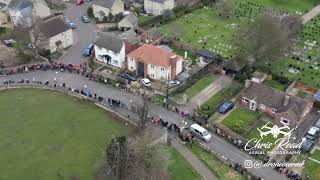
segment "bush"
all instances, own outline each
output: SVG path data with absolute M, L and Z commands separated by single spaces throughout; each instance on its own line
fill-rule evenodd
M 7 32 L 7 28 L 5 27 L 0 27 L 0 34 L 3 34 Z
M 88 17 L 93 18 L 94 18 L 93 9 L 91 6 L 89 8 L 88 6 L 87 13 Z

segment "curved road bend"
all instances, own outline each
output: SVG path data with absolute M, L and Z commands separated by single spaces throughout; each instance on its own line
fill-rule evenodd
M 18 81 L 22 79 L 27 79 L 32 80 L 33 78 L 38 81 L 44 81 L 48 80 L 50 83 L 54 83 L 56 78 L 56 83 L 66 83 L 67 88 L 69 86 L 73 88 L 83 89 L 85 84 L 92 93 L 96 93 L 101 96 L 109 98 L 117 99 L 130 106 L 134 103 L 137 105 L 142 105 L 142 100 L 140 96 L 136 96 L 132 94 L 89 80 L 82 76 L 75 74 L 66 73 L 50 71 L 37 71 L 28 73 L 12 75 L 4 77 L 0 77 L 0 83 L 6 80 L 13 80 Z M 243 165 L 245 160 L 250 160 L 254 161 L 255 159 L 249 155 L 230 144 L 217 136 L 213 135 L 212 141 L 208 143 L 203 143 L 208 147 L 227 158 L 242 165 Z M 168 111 L 157 105 L 151 104 L 150 107 L 150 114 L 153 116 L 160 116 L 165 120 L 177 124 L 181 123 L 183 119 L 174 112 Z M 266 180 L 283 180 L 287 178 L 270 168 L 252 168 L 247 171 L 249 171 L 256 175 L 261 177 Z

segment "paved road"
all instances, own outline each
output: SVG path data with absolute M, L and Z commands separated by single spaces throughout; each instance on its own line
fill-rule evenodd
M 0 81 L 1 83 L 6 80 L 13 80 L 18 81 L 22 79 L 27 79 L 31 80 L 34 78 L 35 80 L 44 81 L 48 80 L 51 83 L 53 83 L 55 78 L 57 83 L 66 83 L 67 88 L 69 86 L 73 88 L 83 89 L 85 85 L 92 93 L 96 93 L 101 96 L 106 97 L 110 97 L 114 99 L 117 99 L 130 106 L 131 103 L 135 103 L 137 105 L 141 105 L 142 101 L 141 97 L 130 94 L 124 91 L 119 90 L 111 87 L 88 80 L 84 77 L 79 75 L 74 74 L 57 72 L 51 71 L 39 71 L 22 74 L 18 74 L 5 77 L 0 77 Z M 217 136 L 213 136 L 212 142 L 205 144 L 207 146 L 225 157 L 227 157 L 233 161 L 243 165 L 245 160 L 254 160 L 252 157 L 236 148 Z M 179 124 L 184 120 L 175 113 L 166 110 L 156 105 L 152 104 L 150 107 L 150 113 L 152 116 L 156 116 L 160 115 L 164 120 L 174 123 Z M 258 169 L 254 168 L 249 170 L 256 175 L 263 177 L 266 180 L 279 180 L 286 178 L 270 168 L 262 168 Z
M 65 10 L 64 15 L 70 20 L 76 23 L 77 27 L 77 28 L 73 30 L 74 44 L 67 51 L 59 60 L 60 61 L 66 64 L 69 63 L 75 64 L 79 64 L 82 63 L 88 59 L 88 58 L 82 56 L 82 52 L 85 47 L 86 47 L 95 40 L 96 36 L 97 29 L 96 25 L 92 22 L 88 23 L 83 23 L 81 19 L 81 16 L 86 14 L 87 9 L 90 4 L 86 2 L 86 3 L 83 4 L 79 6 L 70 3 L 66 3 L 67 7 L 66 12 Z
M 316 6 L 307 13 L 302 16 L 302 20 L 303 24 L 307 23 L 309 21 L 313 18 L 320 14 L 320 4 Z

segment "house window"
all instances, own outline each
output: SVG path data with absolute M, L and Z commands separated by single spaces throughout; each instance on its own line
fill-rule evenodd
M 162 75 L 161 77 L 162 81 L 164 78 Z
M 267 107 L 263 104 L 260 104 L 260 109 L 264 109 L 263 110 Z
M 161 68 L 161 71 L 164 71 L 164 68 Z
M 254 101 L 250 101 L 249 109 L 255 111 L 256 109 L 256 102 Z
M 290 122 L 287 118 L 283 117 L 281 117 L 281 121 L 279 121 L 283 124 L 288 126 Z
M 249 99 L 244 97 L 242 97 L 242 101 L 246 103 L 250 102 L 249 101 Z
M 151 65 L 151 68 L 154 69 L 154 65 Z
M 151 74 L 151 77 L 154 78 L 154 74 Z
M 129 69 L 134 70 L 134 67 L 132 66 L 129 67 L 131 68 Z
M 113 63 L 114 65 L 118 65 L 118 61 L 114 60 Z
M 272 108 L 272 113 L 276 113 L 278 111 L 274 108 Z

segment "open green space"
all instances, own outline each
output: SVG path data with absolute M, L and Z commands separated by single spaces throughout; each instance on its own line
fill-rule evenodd
M 153 18 L 153 16 L 149 16 L 139 15 L 138 18 L 138 24 L 144 23 L 145 22 Z
M 256 120 L 257 120 L 259 113 L 254 111 L 251 111 L 243 107 L 238 107 L 238 108 L 231 112 L 222 122 L 223 126 L 224 125 L 236 133 L 240 134 L 240 135 L 244 133 L 247 128 Z
M 171 21 L 167 24 L 160 26 L 161 32 L 167 35 L 172 36 L 178 38 L 183 42 L 191 45 L 197 48 L 205 48 L 218 53 L 225 57 L 230 57 L 232 50 L 232 46 L 230 45 L 232 37 L 232 34 L 239 23 L 237 19 L 225 19 L 218 16 L 214 8 L 210 8 L 206 7 L 206 8 L 197 9 L 190 13 Z
M 110 142 L 112 137 L 132 134 L 133 128 L 127 126 L 120 120 L 116 120 L 114 116 L 93 104 L 77 98 L 65 95 L 61 93 L 47 90 L 31 89 L 16 89 L 14 90 L 6 90 L 0 92 L 0 131 L 0 151 L 1 155 L 0 160 L 0 168 L 1 170 L 0 179 L 23 179 L 27 180 L 42 179 L 50 180 L 63 179 L 94 179 L 100 163 L 105 156 L 106 143 Z M 171 159 L 169 165 L 170 176 L 174 179 L 185 179 L 190 180 L 201 179 L 199 175 L 195 172 L 184 158 L 176 151 L 168 146 L 169 155 Z
M 242 85 L 236 82 L 233 82 L 233 83 L 226 87 L 222 89 L 217 93 L 213 96 L 200 107 L 200 110 L 209 115 L 211 115 L 216 111 L 218 110 L 219 106 L 225 102 L 226 101 L 228 101 L 234 96 L 242 89 Z
M 184 158 L 184 157 L 172 147 L 168 147 L 168 151 L 170 155 L 171 158 L 169 166 L 169 170 L 171 179 L 176 180 L 199 180 L 203 179 L 201 177 L 191 166 Z
M 314 153 L 309 156 L 319 162 L 316 162 L 309 159 L 306 162 L 305 169 L 304 167 L 303 177 L 309 177 L 309 179 L 316 180 L 320 179 L 320 172 L 319 174 L 320 164 L 320 150 L 315 150 Z
M 242 180 L 246 179 L 246 178 L 230 167 L 230 166 L 219 159 L 218 158 L 207 151 L 201 148 L 199 145 L 194 144 L 191 146 L 192 145 L 188 145 L 188 147 L 212 172 L 218 179 L 222 180 L 229 179 L 238 180 Z
M 125 127 L 124 123 L 117 121 L 104 110 L 96 107 L 94 104 L 85 102 L 79 99 L 59 93 L 45 90 L 27 89 L 18 89 L 0 92 L 0 120 L 1 138 L 0 147 L 0 168 L 1 170 L 0 179 L 48 179 L 70 179 L 75 176 L 78 179 L 94 179 L 97 162 L 104 157 L 106 143 L 110 141 L 113 136 L 124 135 L 128 134 L 130 128 Z

